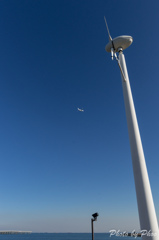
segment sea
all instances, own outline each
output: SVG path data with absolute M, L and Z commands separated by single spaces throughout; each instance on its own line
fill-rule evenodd
M 32 233 L 28 234 L 0 234 L 0 240 L 92 240 L 92 234 L 90 233 Z M 135 239 L 131 237 L 117 236 L 110 236 L 110 234 L 108 233 L 94 233 L 94 240 L 131 240 Z M 136 238 L 139 240 L 141 240 L 141 238 Z

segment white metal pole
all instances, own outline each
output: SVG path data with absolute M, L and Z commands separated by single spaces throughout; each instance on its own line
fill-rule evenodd
M 154 205 L 150 186 L 144 154 L 137 121 L 133 99 L 130 86 L 124 54 L 123 54 L 122 49 L 119 53 L 119 59 L 126 81 L 125 81 L 121 74 L 122 81 L 123 91 L 125 106 L 126 115 L 128 128 L 129 137 L 131 152 L 133 168 L 134 178 L 135 182 L 136 192 L 138 207 L 139 216 L 141 231 L 145 231 L 142 236 L 143 240 L 159 240 L 159 235 L 158 224 Z

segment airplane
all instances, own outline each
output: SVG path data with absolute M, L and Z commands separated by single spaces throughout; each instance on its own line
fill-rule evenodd
M 83 112 L 84 112 L 84 110 L 79 108 L 77 108 L 78 111 Z

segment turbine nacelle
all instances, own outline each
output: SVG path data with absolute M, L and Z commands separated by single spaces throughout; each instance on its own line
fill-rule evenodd
M 124 36 L 120 36 L 115 38 L 110 41 L 109 42 L 106 46 L 105 49 L 107 52 L 111 52 L 111 57 L 113 53 L 118 52 L 118 49 L 122 48 L 122 50 L 126 49 L 127 48 L 132 44 L 133 40 L 134 39 L 130 36 L 122 35 Z
M 113 39 L 112 38 L 110 34 L 106 19 L 104 16 L 104 18 L 105 22 L 108 33 L 109 38 L 109 42 L 106 46 L 105 49 L 107 52 L 111 52 L 111 57 L 113 61 L 114 57 L 117 61 L 123 78 L 126 83 L 126 79 L 122 68 L 120 62 L 119 58 L 118 58 L 116 53 L 122 51 L 127 48 L 132 44 L 133 40 L 134 39 L 130 36 L 125 35 L 117 37 Z

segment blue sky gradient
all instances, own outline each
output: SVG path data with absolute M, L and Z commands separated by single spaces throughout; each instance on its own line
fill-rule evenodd
M 106 232 L 112 229 L 128 230 L 139 229 L 138 215 L 131 159 L 120 74 L 116 61 L 112 62 L 109 54 L 105 52 L 105 45 L 109 42 L 104 21 L 105 14 L 112 37 L 120 35 L 131 35 L 134 40 L 133 44 L 124 52 L 126 59 L 142 141 L 157 215 L 159 219 L 159 196 L 158 187 L 159 177 L 158 173 L 159 165 L 159 106 L 159 63 L 158 59 L 159 47 L 158 43 L 159 31 L 158 25 L 159 19 L 159 4 L 158 0 L 150 1 L 136 0 L 88 1 L 62 0 L 58 1 L 44 0 L 19 0 L 11 1 L 0 0 L 0 7 L 0 54 L 0 144 L 1 148 L 0 155 L 1 166 L 0 185 L 1 192 L 0 203 L 0 229 L 29 230 L 36 232 L 90 232 L 90 221 L 92 213 L 99 212 L 98 220 L 95 224 L 95 232 Z M 83 108 L 85 112 L 78 112 L 77 107 Z

